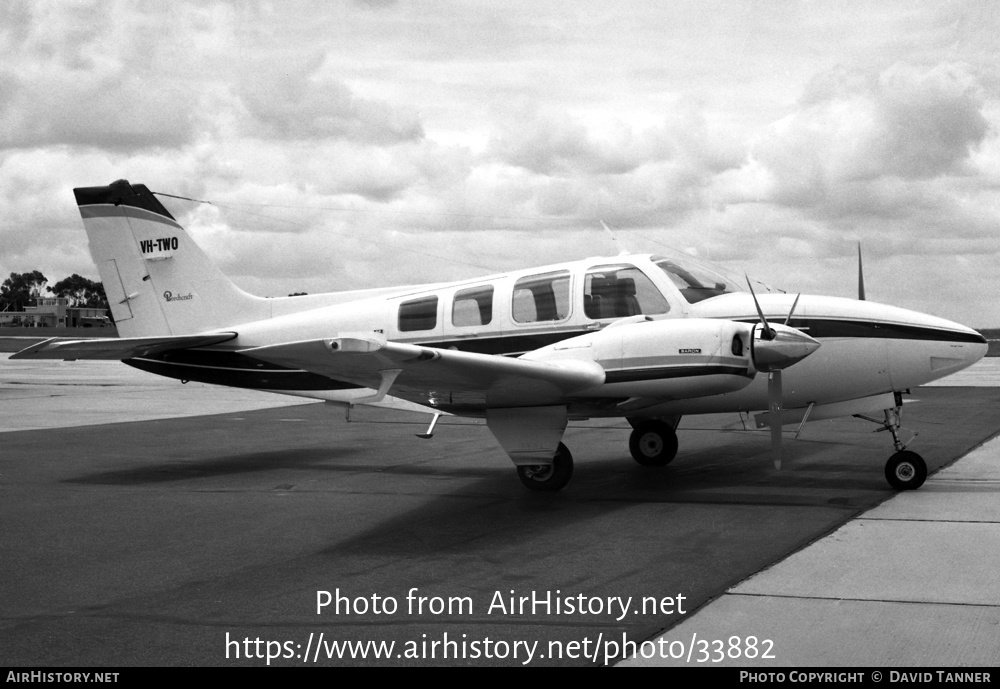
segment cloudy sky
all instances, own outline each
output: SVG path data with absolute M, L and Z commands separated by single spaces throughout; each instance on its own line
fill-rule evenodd
M 71 190 L 124 178 L 162 192 L 214 202 L 210 205 L 165 198 L 164 203 L 243 289 L 266 295 L 441 281 L 619 251 L 599 223 L 608 223 L 630 251 L 684 250 L 789 291 L 856 296 L 856 242 L 863 246 L 868 297 L 983 327 L 1000 327 L 1000 6 L 987 0 L 826 2 L 801 0 L 554 1 L 542 0 L 391 0 L 302 2 L 4 1 L 0 11 L 0 275 L 39 269 L 53 282 L 74 272 L 97 279 Z

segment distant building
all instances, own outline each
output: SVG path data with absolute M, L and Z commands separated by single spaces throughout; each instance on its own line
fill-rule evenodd
M 0 326 L 41 327 L 106 327 L 112 325 L 107 315 L 107 309 L 90 307 L 70 307 L 68 298 L 61 297 L 38 297 L 35 306 L 26 307 L 25 311 L 10 312 L 10 311 L 0 312 Z

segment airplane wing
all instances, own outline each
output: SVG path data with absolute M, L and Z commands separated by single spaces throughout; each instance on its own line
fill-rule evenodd
M 602 384 L 605 377 L 604 368 L 593 362 L 574 360 L 547 362 L 432 348 L 365 337 L 340 337 L 304 341 L 245 349 L 241 353 L 280 365 L 309 371 L 376 390 L 376 395 L 359 403 L 376 403 L 391 390 L 391 395 L 433 407 L 454 408 L 458 407 L 473 408 L 512 406 L 529 406 L 564 403 L 567 395 Z
M 72 360 L 83 359 L 106 360 L 122 360 L 155 354 L 168 350 L 192 348 L 217 344 L 231 340 L 238 336 L 234 331 L 204 335 L 168 336 L 152 337 L 73 339 L 69 338 L 51 338 L 13 354 L 10 359 L 55 359 Z

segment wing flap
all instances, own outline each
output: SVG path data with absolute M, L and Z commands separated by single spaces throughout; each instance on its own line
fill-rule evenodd
M 461 406 L 526 406 L 557 403 L 564 400 L 567 395 L 602 384 L 606 375 L 599 364 L 583 360 L 539 361 L 440 349 L 382 340 L 370 337 L 339 337 L 288 343 L 240 350 L 243 354 L 281 365 L 305 370 L 377 390 L 384 386 L 386 372 L 398 370 L 391 382 L 391 395 L 436 407 Z
M 123 360 L 143 356 L 147 356 L 174 349 L 185 349 L 217 344 L 231 340 L 238 336 L 234 331 L 204 335 L 166 336 L 152 337 L 73 339 L 69 338 L 51 338 L 31 346 L 12 355 L 10 359 L 54 359 L 73 360 L 82 359 L 105 360 Z

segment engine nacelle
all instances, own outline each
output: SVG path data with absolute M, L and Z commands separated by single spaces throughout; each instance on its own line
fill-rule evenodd
M 593 361 L 602 366 L 606 374 L 605 382 L 601 387 L 584 392 L 582 396 L 619 397 L 653 397 L 661 399 L 691 398 L 737 391 L 749 385 L 757 371 L 750 352 L 754 325 L 719 319 L 668 319 L 664 320 L 615 324 L 601 331 L 572 338 L 526 354 L 524 358 L 547 360 L 572 358 Z

